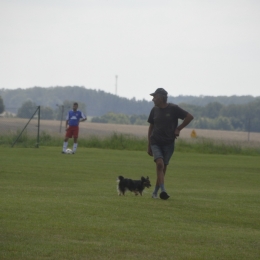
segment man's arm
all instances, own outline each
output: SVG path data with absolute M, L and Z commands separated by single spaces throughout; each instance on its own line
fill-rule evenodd
M 187 113 L 187 114 L 183 121 L 175 130 L 175 136 L 179 136 L 181 130 L 185 127 L 192 121 L 194 117 L 189 113 Z
M 84 115 L 85 114 L 81 112 L 81 116 L 80 117 L 82 118 L 79 119 L 79 123 L 87 120 L 87 117 Z
M 150 137 L 152 133 L 154 126 L 155 125 L 150 124 L 148 130 L 148 142 L 147 153 L 151 156 L 153 156 L 150 144 Z
M 67 131 L 68 125 L 68 121 L 70 120 L 66 120 L 65 125 L 65 131 Z

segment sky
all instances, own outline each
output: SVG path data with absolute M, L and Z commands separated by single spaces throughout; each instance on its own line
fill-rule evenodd
M 165 88 L 171 96 L 187 95 L 200 96 L 241 96 L 245 95 L 260 96 L 260 0 L 254 0 L 132 0 L 0 0 L 0 89 L 15 89 L 19 88 L 67 86 L 82 86 L 88 89 L 102 90 L 121 97 L 151 100 L 150 93 L 161 87 Z

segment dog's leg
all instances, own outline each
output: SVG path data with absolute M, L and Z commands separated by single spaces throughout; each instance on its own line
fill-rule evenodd
M 122 190 L 118 187 L 117 192 L 118 190 L 118 196 L 123 196 L 124 195 L 124 191 Z

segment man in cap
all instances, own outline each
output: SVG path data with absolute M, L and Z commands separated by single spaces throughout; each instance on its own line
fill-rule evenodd
M 167 166 L 174 151 L 175 139 L 180 135 L 180 131 L 186 126 L 193 120 L 193 116 L 189 113 L 178 106 L 171 103 L 167 103 L 167 91 L 162 88 L 158 88 L 155 92 L 150 94 L 153 98 L 154 106 L 151 111 L 148 120 L 149 125 L 148 134 L 148 146 L 147 153 L 154 158 L 156 165 L 157 179 L 154 191 L 151 198 L 158 198 L 158 192 L 161 188 L 160 198 L 166 200 L 170 197 L 167 193 L 164 184 L 164 177 L 166 173 Z M 182 123 L 178 126 L 178 119 L 183 119 Z

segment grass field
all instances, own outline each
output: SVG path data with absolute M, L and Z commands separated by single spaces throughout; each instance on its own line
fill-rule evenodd
M 131 194 L 121 197 L 116 194 L 116 179 L 118 175 L 134 178 L 149 175 L 153 186 L 155 181 L 155 169 L 151 158 L 144 152 L 79 148 L 76 155 L 60 155 L 60 147 L 41 147 L 40 149 L 10 148 L 0 149 L 0 259 L 56 259 L 157 259 L 222 259 L 250 259 L 255 260 L 260 258 L 260 164 L 258 156 L 212 155 L 179 152 L 174 155 L 169 166 L 166 178 L 166 188 L 171 197 L 168 201 L 151 199 L 152 189 L 147 189 L 142 197 Z

